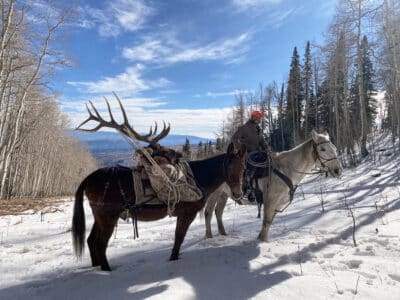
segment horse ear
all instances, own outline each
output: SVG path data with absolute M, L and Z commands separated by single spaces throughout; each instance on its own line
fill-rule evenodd
M 311 133 L 312 135 L 312 139 L 315 141 L 313 142 L 317 142 L 318 138 L 318 133 L 313 129 Z
M 327 130 L 326 129 L 322 132 L 322 136 L 323 134 L 329 141 L 330 137 L 329 139 L 329 134 Z
M 233 143 L 230 143 L 228 147 L 227 152 L 229 154 L 233 153 L 235 149 L 235 147 Z

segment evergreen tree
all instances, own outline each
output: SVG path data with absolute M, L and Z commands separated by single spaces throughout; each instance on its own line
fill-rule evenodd
M 223 139 L 222 139 L 219 137 L 217 137 L 216 141 L 215 150 L 218 152 L 222 152 L 223 150 Z
M 368 127 L 370 131 L 375 124 L 375 120 L 377 113 L 377 100 L 373 97 L 376 96 L 375 83 L 375 73 L 372 62 L 370 57 L 371 55 L 367 38 L 368 37 L 364 36 L 362 42 L 361 46 L 362 50 L 362 64 L 364 84 L 364 93 L 366 102 L 367 122 Z
M 306 138 L 311 131 L 314 127 L 315 121 L 315 107 L 314 103 L 310 103 L 314 100 L 312 93 L 313 93 L 312 80 L 311 50 L 310 41 L 307 41 L 304 57 L 304 62 L 302 72 L 302 83 L 304 94 L 304 121 L 303 138 Z
M 285 116 L 286 122 L 285 126 L 286 126 L 290 129 L 291 133 L 288 137 L 291 147 L 294 146 L 300 142 L 301 110 L 303 97 L 301 79 L 301 70 L 299 61 L 299 57 L 296 46 L 293 51 L 292 59 L 291 61 L 289 77 L 287 89 L 287 103 Z
M 364 95 L 365 102 L 366 106 L 367 120 L 367 132 L 370 132 L 374 125 L 374 121 L 377 113 L 377 106 L 376 99 L 372 96 L 376 96 L 376 92 L 374 86 L 374 76 L 375 76 L 372 62 L 370 56 L 368 42 L 367 38 L 364 35 L 361 46 L 362 56 L 362 71 Z M 360 140 L 361 136 L 361 122 L 359 110 L 360 110 L 358 80 L 359 77 L 357 73 L 351 85 L 350 111 L 351 113 L 351 124 L 353 124 L 352 130 L 355 138 Z
M 214 154 L 212 143 L 210 140 L 208 143 L 207 155 L 210 156 Z
M 196 157 L 199 159 L 203 157 L 203 144 L 201 140 L 198 144 L 197 153 L 196 152 Z
M 189 139 L 186 137 L 185 143 L 182 148 L 182 150 L 184 158 L 189 159 L 191 158 L 191 148 Z

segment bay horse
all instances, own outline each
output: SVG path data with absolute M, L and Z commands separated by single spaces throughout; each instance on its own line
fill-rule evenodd
M 342 167 L 337 154 L 337 148 L 331 143 L 328 133 L 319 134 L 313 130 L 312 133 L 312 138 L 299 145 L 291 150 L 278 153 L 273 157 L 272 167 L 270 176 L 259 179 L 259 184 L 263 194 L 263 218 L 261 230 L 258 237 L 261 241 L 267 241 L 269 229 L 276 214 L 289 205 L 292 200 L 294 190 L 304 177 L 314 168 L 319 167 L 322 173 L 329 172 L 333 177 L 340 178 L 342 171 Z M 205 209 L 206 238 L 212 238 L 211 225 L 211 221 L 213 210 L 215 210 L 218 226 L 218 230 L 221 235 L 226 235 L 222 219 L 222 214 L 228 198 L 229 192 L 226 187 L 221 186 L 215 193 L 209 196 Z
M 85 216 L 83 206 L 84 193 L 86 194 L 94 216 L 94 224 L 87 240 L 93 268 L 99 265 L 103 271 L 111 271 L 106 255 L 106 248 L 115 226 L 122 212 L 127 209 L 127 204 L 133 205 L 133 213 L 136 220 L 143 221 L 154 221 L 166 217 L 168 213 L 168 205 L 134 205 L 136 200 L 132 173 L 132 169 L 125 167 L 114 167 L 112 168 L 102 168 L 95 171 L 84 179 L 76 191 L 72 224 L 72 235 L 74 250 L 77 257 L 81 257 L 84 249 L 85 231 Z M 180 248 L 189 227 L 196 215 L 205 205 L 207 196 L 217 189 L 222 183 L 226 182 L 230 188 L 233 195 L 238 198 L 242 196 L 242 180 L 245 164 L 246 150 L 243 146 L 238 152 L 231 143 L 225 154 L 221 154 L 214 157 L 202 160 L 188 162 L 194 177 L 203 194 L 203 198 L 194 202 L 186 202 L 182 200 L 176 204 L 173 214 L 177 219 L 174 244 L 171 255 L 169 260 L 178 260 Z M 124 124 L 117 124 L 112 115 L 109 104 L 106 98 L 111 121 L 105 121 L 92 104 L 95 114 L 88 109 L 89 118 L 79 125 L 76 129 L 93 132 L 102 127 L 108 127 L 116 129 L 129 138 L 149 142 L 150 146 L 159 152 L 166 151 L 170 155 L 174 153 L 172 149 L 168 151 L 161 149 L 157 142 L 168 134 L 169 128 L 164 127 L 163 131 L 155 137 L 157 130 L 152 131 L 146 136 L 140 135 L 132 128 L 127 120 L 126 114 L 118 97 L 115 95 L 120 105 L 124 119 Z M 80 127 L 89 121 L 99 122 L 98 126 L 92 129 L 84 129 Z

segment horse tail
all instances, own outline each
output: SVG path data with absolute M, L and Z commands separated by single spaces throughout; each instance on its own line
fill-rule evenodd
M 85 214 L 83 204 L 83 196 L 85 188 L 85 179 L 80 185 L 77 190 L 75 195 L 75 199 L 73 215 L 72 222 L 72 238 L 74 250 L 74 254 L 79 258 L 81 258 L 84 250 L 85 234 L 86 227 L 85 224 Z

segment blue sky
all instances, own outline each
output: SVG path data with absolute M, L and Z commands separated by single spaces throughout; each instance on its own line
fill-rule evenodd
M 84 103 L 92 100 L 101 110 L 105 109 L 103 97 L 108 97 L 117 112 L 117 106 L 110 92 L 115 91 L 122 99 L 134 128 L 142 132 L 147 131 L 152 122 L 164 120 L 171 123 L 171 132 L 175 134 L 186 134 L 214 138 L 235 102 L 235 92 L 257 90 L 260 83 L 265 85 L 274 80 L 280 83 L 286 80 L 293 48 L 297 46 L 302 56 L 307 39 L 317 44 L 322 41 L 322 35 L 331 19 L 336 1 L 305 0 L 189 0 L 163 1 L 130 0 L 96 1 L 80 1 L 78 9 L 79 16 L 71 28 L 69 39 L 65 43 L 65 48 L 73 62 L 73 66 L 60 72 L 55 79 L 53 86 L 59 92 L 63 111 L 68 112 L 74 127 L 87 116 Z

